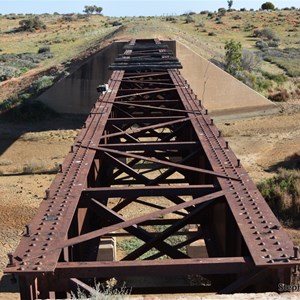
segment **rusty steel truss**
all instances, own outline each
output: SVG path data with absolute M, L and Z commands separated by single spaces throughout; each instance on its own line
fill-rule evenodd
M 209 115 L 178 70 L 181 66 L 166 45 L 158 40 L 131 40 L 124 51 L 110 67 L 113 71 L 108 87 L 95 104 L 55 179 L 48 190 L 33 220 L 26 230 L 16 251 L 10 256 L 6 272 L 18 276 L 21 299 L 52 298 L 65 298 L 79 286 L 82 290 L 92 291 L 95 282 L 104 282 L 114 277 L 120 285 L 124 282 L 135 293 L 215 292 L 220 293 L 278 291 L 278 283 L 290 283 L 292 272 L 299 263 L 297 252 L 289 238 Z M 102 261 L 100 243 L 109 237 L 117 239 L 117 257 L 113 261 Z M 205 254 L 196 247 L 193 256 L 187 250 L 201 241 Z M 131 246 L 126 251 L 121 247 L 122 243 Z

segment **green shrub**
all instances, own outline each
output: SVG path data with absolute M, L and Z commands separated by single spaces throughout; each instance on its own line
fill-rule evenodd
M 262 73 L 264 77 L 269 78 L 267 79 L 275 81 L 278 85 L 282 85 L 284 83 L 288 80 L 287 76 L 286 76 L 283 74 L 272 74 L 268 72 L 264 72 Z
M 257 79 L 256 75 L 245 70 L 241 71 L 236 72 L 235 77 L 236 78 L 241 81 L 245 84 L 251 88 L 255 89 L 257 84 Z
M 263 58 L 264 60 L 275 64 L 279 67 L 286 71 L 288 76 L 295 77 L 300 76 L 299 62 L 300 56 L 300 49 L 296 48 L 288 48 L 284 49 L 267 49 L 269 50 L 263 52 Z
M 276 35 L 271 29 L 267 28 L 264 29 L 259 30 L 255 30 L 253 33 L 254 38 L 255 37 L 268 39 L 266 40 L 272 40 L 279 41 Z
M 42 22 L 38 16 L 35 16 L 35 17 L 27 19 L 21 20 L 19 23 L 21 31 L 22 30 L 27 31 L 32 31 L 30 32 L 41 29 L 46 29 L 46 25 Z
M 22 73 L 18 68 L 10 66 L 0 65 L 0 82 L 3 81 L 7 80 L 14 77 L 19 77 L 21 74 Z
M 264 40 L 258 40 L 260 41 L 256 41 L 255 45 L 258 49 L 263 50 L 267 49 L 269 47 L 267 42 L 263 41 Z
M 48 46 L 43 46 L 39 48 L 38 51 L 39 55 L 41 53 L 50 52 L 50 47 Z
M 21 100 L 17 97 L 13 98 L 7 99 L 0 103 L 0 113 L 7 111 L 15 106 L 16 104 L 20 103 Z
M 273 82 L 272 81 L 267 79 L 267 81 L 263 76 L 259 75 L 261 76 L 257 76 L 255 89 L 260 92 L 269 90 L 273 86 Z
M 289 171 L 282 169 L 279 170 L 279 174 L 274 177 L 261 182 L 258 184 L 258 188 L 277 217 L 281 220 L 286 224 L 296 227 L 300 227 L 300 221 L 299 217 L 300 209 L 300 175 L 299 171 Z
M 32 85 L 33 91 L 34 89 L 35 94 L 38 94 L 42 92 L 52 85 L 53 85 L 55 76 L 43 76 L 41 77 L 35 81 Z
M 235 75 L 237 72 L 242 70 L 242 47 L 241 43 L 232 39 L 230 41 L 226 41 L 225 46 L 226 53 L 225 54 L 225 70 L 232 75 Z

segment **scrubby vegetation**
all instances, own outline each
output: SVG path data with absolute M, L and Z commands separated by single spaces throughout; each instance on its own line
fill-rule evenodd
M 19 22 L 20 28 L 21 30 L 26 31 L 32 31 L 30 32 L 41 29 L 46 29 L 46 25 L 43 21 L 42 22 L 38 16 L 34 16 L 34 17 L 27 19 L 22 20 Z
M 299 217 L 300 211 L 300 170 L 290 170 L 280 169 L 278 173 L 275 177 L 265 180 L 258 184 L 258 187 L 264 197 L 277 217 L 285 224 L 292 227 L 296 228 L 300 228 L 300 221 Z
M 119 288 L 115 287 L 116 283 L 117 285 L 117 281 L 114 277 L 109 280 L 105 282 L 107 283 L 103 284 L 99 283 L 95 283 L 94 291 L 92 292 L 88 295 L 84 292 L 78 287 L 77 293 L 71 293 L 71 299 L 79 299 L 100 300 L 114 300 L 129 299 L 129 295 L 131 294 L 131 289 L 126 287 L 125 283 Z
M 10 15 L 0 16 L 0 28 L 3 41 L 1 45 L 0 68 L 0 80 L 4 81 L 13 77 L 17 77 L 37 66 L 52 66 L 62 63 L 67 64 L 72 58 L 92 47 L 96 47 L 102 39 L 117 31 L 121 28 L 130 35 L 138 37 L 155 37 L 159 34 L 183 41 L 196 47 L 200 54 L 221 66 L 249 86 L 271 99 L 278 98 L 275 94 L 282 94 L 286 100 L 285 89 L 289 98 L 297 95 L 297 77 L 299 76 L 300 44 L 299 32 L 300 24 L 299 18 L 300 12 L 293 7 L 285 10 L 263 11 L 232 10 L 233 2 L 227 0 L 228 8 L 221 8 L 214 12 L 205 11 L 197 12 L 188 12 L 180 16 L 174 15 L 159 17 L 126 17 L 118 18 L 101 16 L 93 7 L 87 7 L 86 14 L 46 14 L 37 16 L 31 15 Z M 241 44 L 241 67 L 228 64 L 224 47 L 231 39 L 237 45 Z M 16 31 L 20 22 L 25 20 L 38 20 L 46 25 L 46 29 L 34 29 L 30 31 Z M 36 57 L 23 61 L 25 53 L 33 55 L 43 55 L 50 58 L 39 62 Z M 13 59 L 5 61 L 7 55 L 14 55 Z M 29 25 L 34 28 L 33 21 Z M 274 77 L 267 75 L 274 73 Z
M 9 54 L 0 54 L 0 82 L 7 80 L 14 77 L 17 77 L 31 69 L 36 68 L 39 64 L 41 62 L 45 60 L 54 57 L 49 48 L 43 48 L 38 49 L 38 53 L 31 53 Z

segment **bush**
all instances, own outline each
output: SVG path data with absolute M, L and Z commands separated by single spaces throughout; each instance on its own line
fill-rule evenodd
M 234 76 L 236 72 L 241 71 L 242 67 L 242 47 L 241 43 L 232 39 L 230 41 L 226 41 L 225 46 L 226 53 L 225 54 L 225 70 L 229 73 Z
M 28 19 L 21 20 L 19 23 L 20 27 L 21 30 L 28 31 L 32 31 L 42 29 L 46 29 L 46 25 L 40 20 L 38 16 L 35 16 L 35 17 Z
M 44 47 L 40 47 L 38 50 L 39 55 L 41 53 L 50 52 L 50 47 L 48 46 L 42 46 Z
M 235 20 L 239 20 L 243 18 L 239 15 L 234 15 L 232 18 Z
M 111 22 L 111 25 L 114 26 L 118 26 L 122 25 L 122 22 L 116 21 Z
M 101 283 L 95 283 L 95 286 L 89 294 L 90 295 L 87 295 L 78 287 L 77 293 L 75 295 L 72 291 L 71 294 L 71 299 L 76 300 L 74 299 L 97 300 L 105 299 L 110 300 L 114 300 L 129 299 L 129 295 L 131 294 L 131 290 L 130 288 L 126 288 L 125 283 L 119 288 L 114 287 L 117 285 L 117 280 L 114 278 L 110 278 L 112 279 L 107 280 L 105 284 Z
M 295 77 L 300 76 L 299 62 L 300 56 L 300 49 L 294 48 L 287 48 L 282 50 L 280 49 L 276 49 L 272 48 L 274 49 L 269 49 L 265 51 L 262 53 L 263 57 L 264 60 L 275 64 L 279 67 L 286 71 L 288 76 Z
M 191 15 L 187 15 L 185 19 L 185 24 L 194 23 L 195 21 Z
M 275 81 L 278 85 L 282 85 L 284 83 L 288 80 L 287 76 L 286 76 L 283 74 L 272 74 L 268 72 L 264 72 L 262 73 L 264 77 L 269 78 L 267 79 Z
M 265 29 L 260 30 L 256 30 L 253 32 L 253 36 L 256 37 L 260 38 L 264 38 L 268 40 L 275 40 L 279 41 L 276 35 L 271 29 L 267 28 Z
M 274 10 L 275 8 L 274 4 L 270 2 L 266 2 L 262 4 L 261 7 L 262 10 Z
M 235 79 L 236 78 L 241 81 L 249 87 L 254 89 L 256 86 L 257 77 L 253 74 L 247 71 L 237 71 L 235 75 Z
M 15 77 L 19 76 L 30 69 L 37 67 L 40 62 L 46 59 L 54 57 L 51 52 L 45 52 L 41 51 L 43 52 L 37 54 L 33 53 L 10 54 L 4 54 L 0 55 L 0 82 Z
M 10 66 L 0 65 L 0 82 L 10 79 L 14 77 L 19 77 L 21 75 L 21 71 L 18 68 Z
M 251 71 L 252 70 L 257 68 L 260 63 L 261 63 L 262 59 L 254 53 L 246 49 L 243 49 L 242 54 L 242 66 L 243 70 Z
M 264 76 L 260 75 L 259 74 L 256 78 L 256 84 L 254 88 L 258 91 L 260 92 L 268 90 L 273 87 L 273 81 L 267 79 L 266 80 Z
M 165 20 L 169 22 L 172 22 L 176 21 L 176 18 L 172 16 L 168 16 L 168 18 L 167 16 Z
M 209 31 L 208 36 L 215 36 L 218 35 L 214 32 L 210 32 Z
M 219 16 L 225 16 L 226 12 L 226 9 L 224 8 L 219 8 L 218 11 Z
M 256 41 L 255 46 L 260 49 L 263 50 L 267 49 L 269 47 L 267 42 L 260 40 L 261 41 Z
M 42 92 L 46 89 L 52 85 L 53 85 L 54 79 L 54 77 L 52 76 L 42 76 L 32 84 L 32 88 L 33 88 L 35 94 L 38 94 Z
M 279 169 L 279 174 L 272 178 L 261 182 L 258 184 L 258 188 L 277 217 L 286 224 L 296 227 L 300 227 L 300 221 L 299 217 L 300 209 L 300 175 L 299 171 L 288 171 L 283 169 Z
M 17 97 L 13 98 L 7 99 L 0 103 L 0 113 L 4 112 L 9 110 L 19 103 L 21 100 L 18 98 Z

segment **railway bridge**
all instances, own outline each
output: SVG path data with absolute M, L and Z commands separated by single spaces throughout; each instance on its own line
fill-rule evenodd
M 107 85 L 100 87 L 102 94 L 95 103 L 74 143 L 66 157 L 31 223 L 27 226 L 20 243 L 14 254 L 10 254 L 6 272 L 18 276 L 22 300 L 66 298 L 79 287 L 82 291 L 93 292 L 96 282 L 103 283 L 112 278 L 116 279 L 117 287 L 126 284 L 133 294 L 144 293 L 174 293 L 209 292 L 222 293 L 278 291 L 278 284 L 290 284 L 292 276 L 297 270 L 299 263 L 298 252 L 241 164 L 201 103 L 179 71 L 181 64 L 165 44 L 155 40 L 131 40 L 124 48 L 124 53 L 118 56 L 110 67 L 114 71 Z M 115 241 L 116 252 L 108 258 L 103 245 L 108 241 Z

